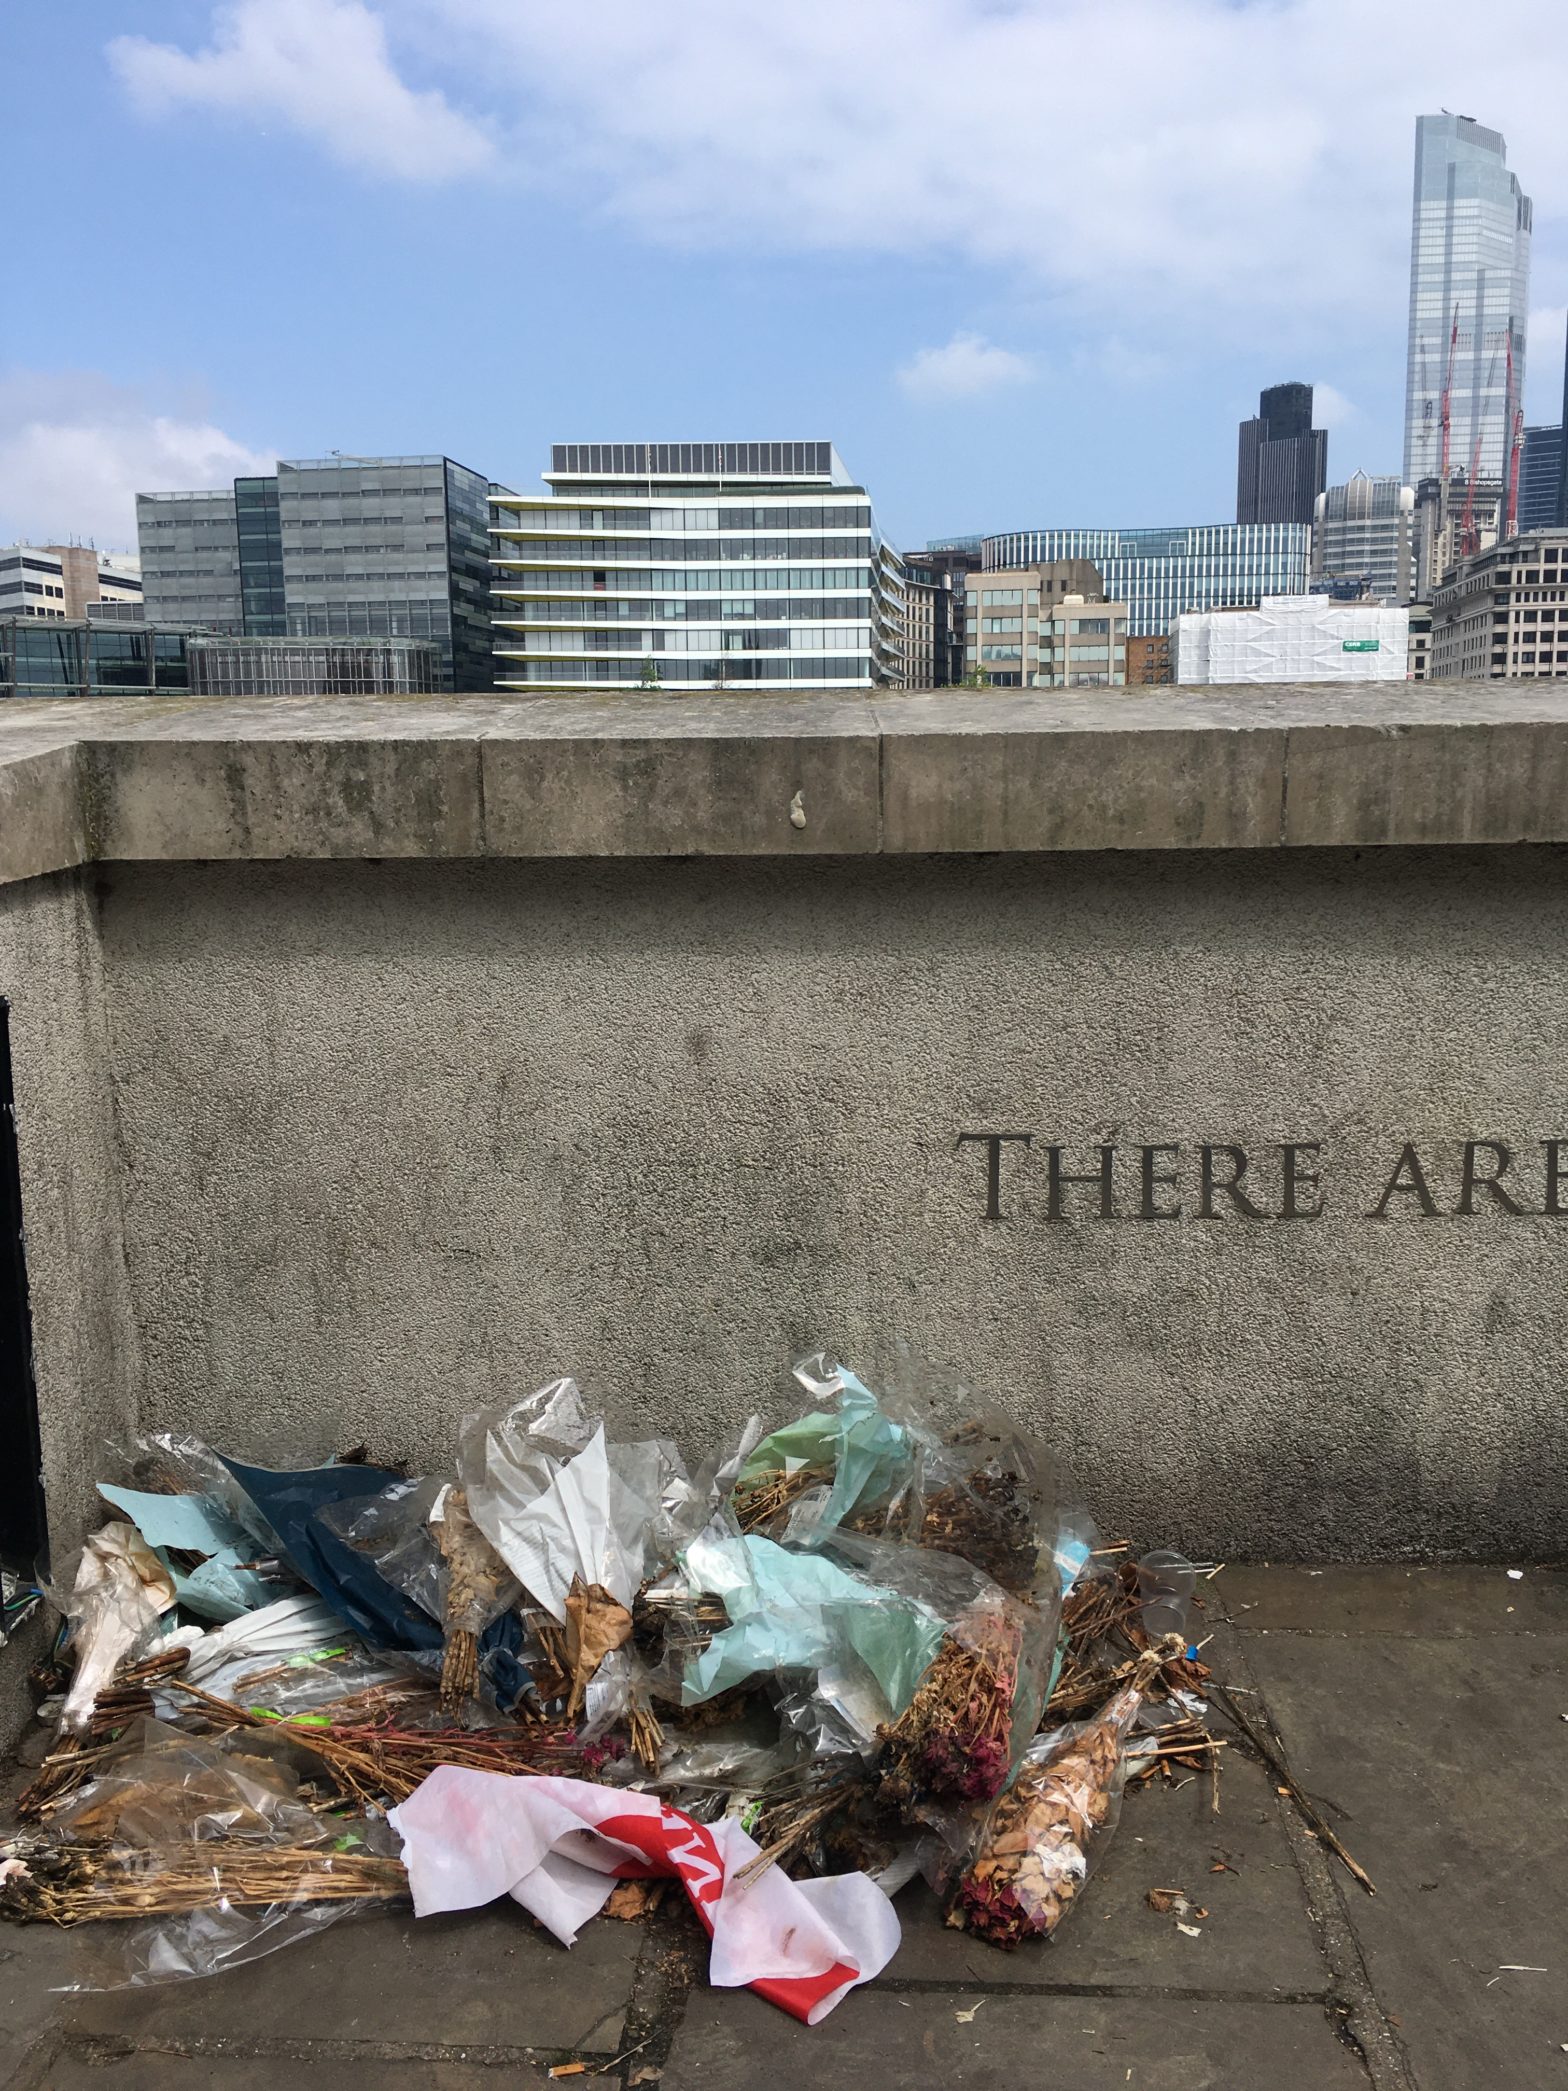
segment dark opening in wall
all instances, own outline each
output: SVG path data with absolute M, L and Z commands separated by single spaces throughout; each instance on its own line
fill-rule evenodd
M 0 1561 L 29 1573 L 44 1551 L 45 1531 L 38 1411 L 33 1368 L 9 1031 L 9 1004 L 0 996 Z

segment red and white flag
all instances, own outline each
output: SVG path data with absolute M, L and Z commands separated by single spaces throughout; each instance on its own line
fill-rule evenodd
M 901 1937 L 898 1919 L 884 1891 L 863 1872 L 795 1882 L 774 1865 L 742 1887 L 734 1879 L 759 1850 L 733 1818 L 704 1826 L 653 1796 L 560 1777 L 520 1777 L 443 1765 L 388 1817 L 402 1841 L 417 1916 L 474 1907 L 509 1894 L 568 1947 L 622 1879 L 677 1877 L 711 1938 L 710 1979 L 716 1987 L 748 1986 L 807 2024 L 817 2024 L 854 1987 L 875 1977 L 894 1955 Z

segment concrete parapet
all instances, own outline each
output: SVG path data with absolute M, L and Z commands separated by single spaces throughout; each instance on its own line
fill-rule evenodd
M 90 862 L 449 857 L 779 856 L 1354 846 L 1568 839 L 1568 692 L 1541 685 L 1420 685 L 1125 693 L 828 693 L 808 698 L 503 698 L 16 703 L 0 711 L 0 882 Z

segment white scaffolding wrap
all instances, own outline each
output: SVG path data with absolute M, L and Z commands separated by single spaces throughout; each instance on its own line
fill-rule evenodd
M 1177 684 L 1234 684 L 1342 681 L 1404 681 L 1407 676 L 1409 610 L 1380 604 L 1335 602 L 1327 596 L 1265 596 L 1257 609 L 1182 613 L 1174 622 Z

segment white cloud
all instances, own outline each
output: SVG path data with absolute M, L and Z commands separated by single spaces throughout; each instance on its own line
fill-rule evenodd
M 227 485 L 237 475 L 274 471 L 277 452 L 253 449 L 199 414 L 162 411 L 137 392 L 93 373 L 44 374 L 15 371 L 0 374 L 0 542 L 92 540 L 105 549 L 135 548 L 134 494 L 139 491 L 164 491 Z
M 896 371 L 897 383 L 910 398 L 922 402 L 971 398 L 1030 381 L 1035 373 L 1030 358 L 990 343 L 980 333 L 957 331 L 945 346 L 922 348 Z
M 1330 431 L 1343 428 L 1360 418 L 1360 410 L 1337 388 L 1325 382 L 1313 381 L 1313 423 L 1318 427 Z
M 1179 360 L 1195 348 L 1272 360 L 1293 345 L 1306 355 L 1402 325 L 1415 114 L 1457 100 L 1453 53 L 1464 52 L 1463 105 L 1507 134 L 1511 162 L 1536 200 L 1536 277 L 1568 266 L 1560 198 L 1568 195 L 1568 41 L 1561 35 L 1561 0 L 1516 0 L 1506 38 L 1476 38 L 1473 0 L 1423 0 L 1419 12 L 1357 0 L 853 0 L 596 0 L 591 8 L 530 0 L 223 0 L 206 47 L 189 51 L 131 36 L 110 46 L 120 77 L 148 110 L 204 105 L 290 125 L 359 170 L 431 181 L 501 171 L 579 211 L 600 208 L 647 242 L 704 251 L 874 256 L 986 266 L 1022 301 L 1043 296 L 1088 334 Z M 1114 56 L 1115 95 L 1090 92 Z
M 1227 352 L 1273 350 L 1314 318 L 1322 340 L 1380 325 L 1403 310 L 1414 117 L 1456 100 L 1453 53 L 1464 52 L 1464 106 L 1505 129 L 1513 163 L 1540 199 L 1568 192 L 1568 44 L 1561 35 L 1561 0 L 1517 0 L 1507 39 L 1476 39 L 1473 0 L 1424 0 L 1419 12 L 1349 0 L 861 0 L 597 0 L 592 8 L 482 0 L 386 1 L 401 22 L 443 23 L 442 63 L 485 77 L 516 128 L 515 162 L 531 180 L 558 180 L 577 207 L 588 197 L 651 240 L 686 246 L 964 259 L 1070 300 L 1076 314 L 1144 338 L 1171 319 Z M 1096 92 L 1112 61 L 1115 92 Z
M 194 54 L 135 35 L 114 39 L 108 57 L 136 104 L 151 117 L 191 107 L 238 112 L 260 121 L 276 118 L 322 144 L 331 155 L 358 169 L 420 182 L 474 174 L 491 162 L 493 147 L 480 125 L 452 108 L 440 92 L 409 88 L 392 65 L 384 22 L 363 0 L 231 0 L 216 12 L 211 46 Z

